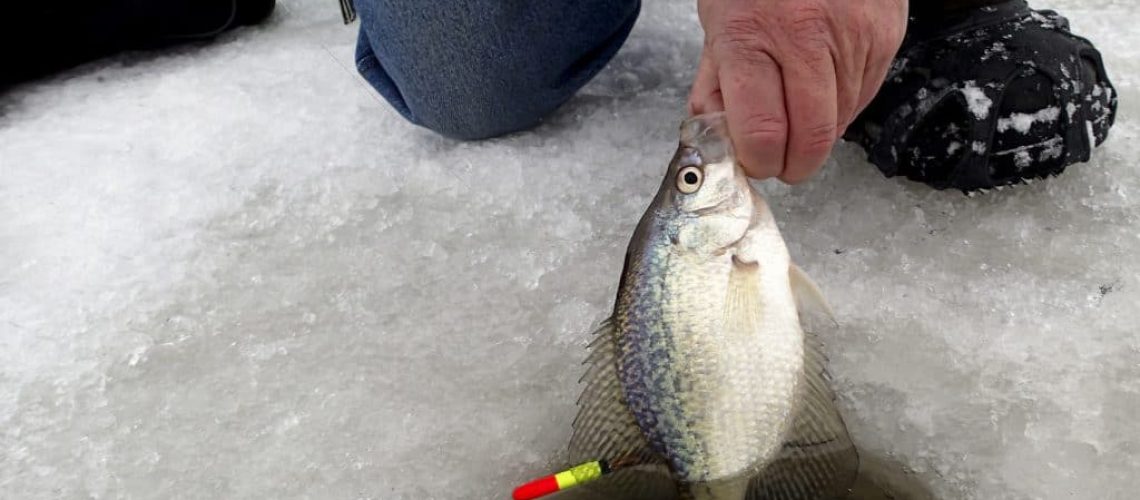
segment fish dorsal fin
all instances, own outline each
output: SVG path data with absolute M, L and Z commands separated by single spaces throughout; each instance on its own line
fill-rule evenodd
M 589 460 L 608 459 L 623 455 L 644 453 L 648 451 L 648 445 L 626 403 L 617 372 L 617 352 L 616 329 L 612 320 L 608 319 L 601 324 L 589 346 L 590 351 L 584 364 L 588 367 L 579 382 L 585 386 L 578 400 L 578 412 L 573 424 L 573 431 L 570 443 L 570 459 L 576 463 Z
M 830 499 L 845 498 L 856 479 L 859 467 L 859 456 L 836 404 L 826 367 L 826 359 L 815 335 L 805 331 L 805 371 L 801 383 L 791 431 L 776 459 L 754 478 L 748 500 L 805 499 Z
M 615 472 L 599 480 L 565 492 L 551 498 L 564 499 L 667 500 L 676 496 L 676 486 L 662 460 L 651 450 L 627 404 L 617 373 L 618 359 L 617 330 L 613 319 L 607 319 L 597 330 L 589 346 L 590 351 L 585 362 L 586 370 L 580 381 L 585 386 L 578 400 L 578 413 L 574 420 L 569 449 L 571 462 L 575 464 L 602 459 L 609 461 Z
M 802 268 L 793 263 L 789 268 L 789 282 L 798 307 L 801 313 L 814 310 L 823 314 L 834 324 L 838 324 L 833 310 L 818 286 Z

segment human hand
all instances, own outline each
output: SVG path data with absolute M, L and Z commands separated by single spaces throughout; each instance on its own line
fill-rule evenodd
M 748 175 L 758 179 L 776 177 L 792 185 L 812 177 L 825 162 L 837 138 L 875 96 L 902 41 L 907 21 L 908 0 L 698 0 L 699 15 L 705 34 L 704 49 L 689 100 L 691 114 L 725 111 L 736 154 Z

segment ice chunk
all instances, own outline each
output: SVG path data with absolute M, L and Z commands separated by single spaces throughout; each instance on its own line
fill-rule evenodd
M 995 42 L 989 47 L 985 49 L 981 58 L 981 61 L 986 61 L 996 55 L 1000 55 L 1003 59 L 1008 58 L 1005 44 L 999 41 L 1000 42 Z
M 984 90 L 977 86 L 974 81 L 968 81 L 960 90 L 965 98 L 969 110 L 979 119 L 984 119 L 988 117 L 992 104 L 992 100 L 985 94 Z
M 1046 147 L 1042 148 L 1039 157 L 1039 161 L 1046 161 L 1058 158 L 1060 158 L 1063 152 L 1063 142 L 1059 140 L 1055 140 L 1048 143 Z
M 1014 162 L 1016 167 L 1020 169 L 1027 167 L 1032 164 L 1033 160 L 1031 156 L 1028 151 L 1024 150 L 1014 152 Z
M 1059 117 L 1060 111 L 1059 107 L 1051 106 L 1038 111 L 1034 113 L 1013 113 L 1007 117 L 999 118 L 997 128 L 998 132 L 1005 132 L 1011 128 L 1023 134 L 1027 134 L 1035 123 L 1052 123 Z

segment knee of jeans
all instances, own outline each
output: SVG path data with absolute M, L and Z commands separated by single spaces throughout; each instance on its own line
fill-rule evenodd
M 508 69 L 490 69 L 485 65 L 423 64 L 411 66 L 396 66 L 401 79 L 392 78 L 362 37 L 357 46 L 357 67 L 359 72 L 398 113 L 413 124 L 426 128 L 447 137 L 463 140 L 481 140 L 531 128 L 564 100 L 563 92 L 549 88 L 544 89 L 523 71 Z M 509 81 L 503 75 L 512 75 Z
M 622 44 L 636 19 L 639 6 L 638 0 L 558 0 L 550 8 L 522 9 L 513 3 L 494 0 L 468 0 L 460 10 L 450 2 L 424 3 L 407 0 L 395 0 L 398 8 L 382 8 L 390 2 L 359 0 L 362 23 L 357 61 L 366 78 L 407 120 L 454 139 L 473 140 L 490 138 L 532 128 L 566 101 L 604 66 Z M 429 4 L 438 15 L 425 17 L 410 14 Z M 535 24 L 531 26 L 501 25 L 506 21 Z
M 449 81 L 434 87 L 420 88 L 417 95 L 403 94 L 413 122 L 449 138 L 464 140 L 479 140 L 492 138 L 532 128 L 566 99 L 561 96 L 551 96 L 538 92 L 518 88 L 508 89 L 504 86 L 477 83 L 479 78 L 469 78 L 460 83 Z

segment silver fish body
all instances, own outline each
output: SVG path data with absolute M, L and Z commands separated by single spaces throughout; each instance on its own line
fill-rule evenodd
M 578 459 L 617 458 L 662 466 L 684 495 L 695 499 L 740 500 L 747 498 L 824 498 L 825 493 L 844 489 L 858 460 L 842 421 L 832 403 L 821 360 L 802 329 L 799 316 L 805 300 L 827 308 L 812 282 L 794 265 L 770 208 L 752 186 L 734 157 L 722 113 L 693 117 L 682 123 L 680 143 L 657 194 L 640 221 L 630 242 L 612 318 L 603 326 L 593 346 L 571 449 Z
M 725 145 L 711 143 L 724 140 L 717 120 L 691 121 L 661 190 L 635 231 L 615 313 L 619 349 L 618 372 L 630 409 L 654 451 L 665 457 L 675 474 L 684 482 L 705 482 L 752 475 L 777 451 L 789 426 L 797 384 L 803 369 L 803 335 L 789 281 L 789 255 L 769 208 L 751 186 Z M 702 168 L 701 186 L 692 193 L 682 193 L 674 184 L 685 182 L 681 169 Z

